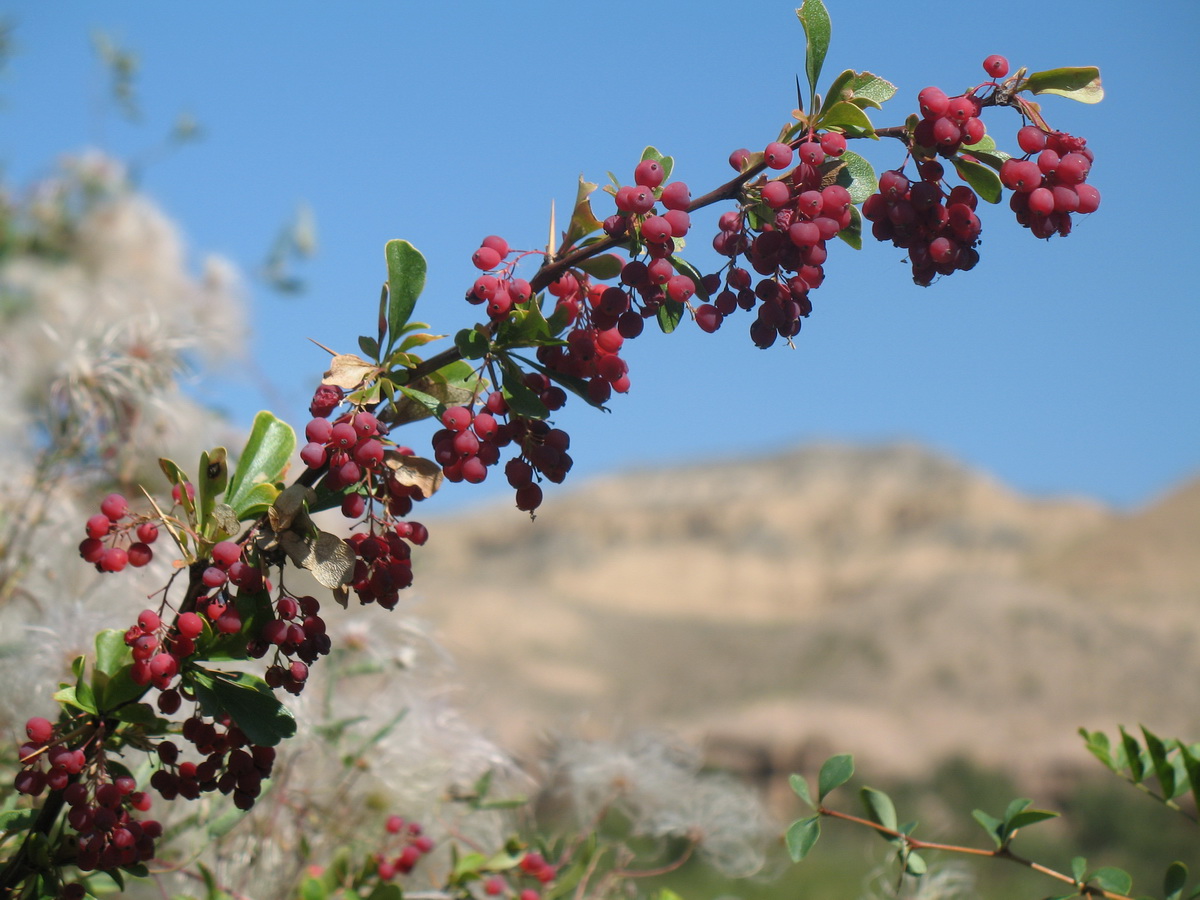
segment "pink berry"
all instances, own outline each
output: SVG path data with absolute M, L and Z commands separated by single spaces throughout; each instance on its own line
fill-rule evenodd
M 41 717 L 32 717 L 26 723 L 26 734 L 30 740 L 40 744 L 44 744 L 53 738 L 53 725 L 48 719 Z
M 102 502 L 100 508 L 102 513 L 113 522 L 117 521 L 124 517 L 128 510 L 128 503 L 122 495 L 115 493 L 111 493 Z
M 472 255 L 472 262 L 478 269 L 486 271 L 494 269 L 498 267 L 502 259 L 501 254 L 491 247 L 481 247 Z
M 486 247 L 495 250 L 502 258 L 507 256 L 509 252 L 509 246 L 506 240 L 500 236 L 490 235 L 483 239 L 481 243 L 481 247 Z
M 98 562 L 102 570 L 108 572 L 118 572 L 123 570 L 126 566 L 128 562 L 128 555 L 126 550 L 116 547 L 109 547 L 104 550 L 100 557 Z
M 241 549 L 240 545 L 232 541 L 221 541 L 214 546 L 212 550 L 212 557 L 215 564 L 222 569 L 227 569 L 241 557 Z
M 640 162 L 635 169 L 634 178 L 636 184 L 645 187 L 655 188 L 662 184 L 665 178 L 665 173 L 660 163 L 652 159 L 647 159 Z
M 139 540 L 146 544 L 151 544 L 155 542 L 159 534 L 159 529 L 153 522 L 143 522 L 137 527 L 136 532 Z
M 98 514 L 89 518 L 86 523 L 85 528 L 86 532 L 90 538 L 98 539 L 108 534 L 114 521 L 104 514 Z
M 769 168 L 780 170 L 785 168 L 791 164 L 794 155 L 791 147 L 781 142 L 776 141 L 768 144 L 764 151 L 764 161 Z
M 153 558 L 153 551 L 145 542 L 134 542 L 128 549 L 127 554 L 129 564 L 139 568 L 149 564 Z
M 992 78 L 1003 78 L 1009 73 L 1009 64 L 1006 58 L 1000 55 L 994 54 L 988 56 L 983 62 L 983 68 Z

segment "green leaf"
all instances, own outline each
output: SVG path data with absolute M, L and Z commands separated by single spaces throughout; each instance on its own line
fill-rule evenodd
M 808 818 L 797 820 L 790 825 L 786 833 L 786 842 L 789 854 L 793 862 L 800 862 L 805 858 L 820 837 L 820 816 L 813 816 Z
M 1176 777 L 1174 766 L 1168 758 L 1168 751 L 1164 742 L 1144 726 L 1141 727 L 1154 770 L 1161 787 L 1163 799 L 1170 799 L 1175 796 Z
M 489 346 L 488 337 L 476 329 L 463 329 L 456 334 L 454 344 L 464 358 L 473 360 L 483 358 L 487 353 Z
M 359 336 L 358 343 L 360 349 L 366 358 L 374 362 L 378 362 L 380 358 L 380 350 L 379 343 L 374 339 L 367 336 Z
M 255 418 L 250 435 L 240 457 L 226 492 L 226 502 L 240 519 L 252 518 L 265 512 L 278 492 L 273 486 L 282 476 L 291 459 L 296 443 L 295 433 L 291 427 L 267 411 L 260 411 Z
M 789 783 L 793 791 L 809 806 L 815 808 L 816 804 L 813 803 L 807 782 L 805 778 L 798 774 L 792 774 L 789 778 Z
M 871 121 L 864 111 L 851 102 L 841 102 L 833 105 L 827 112 L 823 113 L 814 127 L 839 130 L 853 137 L 868 137 L 874 139 L 878 139 Z
M 821 71 L 829 46 L 831 34 L 831 24 L 829 15 L 821 0 L 804 0 L 802 6 L 797 10 L 797 14 L 804 29 L 807 41 L 805 63 L 806 72 L 811 92 L 815 95 Z
M 1119 729 L 1122 739 L 1122 745 L 1126 753 L 1128 766 L 1134 783 L 1141 783 L 1145 776 L 1145 767 L 1141 747 L 1137 740 L 1126 732 L 1122 725 Z
M 662 302 L 657 312 L 657 318 L 661 331 L 665 334 L 671 334 L 683 319 L 684 305 L 674 300 L 667 299 Z
M 99 705 L 105 712 L 109 712 L 131 701 L 142 697 L 147 691 L 147 686 L 137 684 L 132 678 L 132 662 L 120 669 L 109 678 L 100 693 Z M 122 713 L 116 716 L 124 721 L 135 721 L 123 713 L 131 707 L 123 707 Z M 130 713 L 132 717 L 138 713 Z
M 823 764 L 818 775 L 818 798 L 821 802 L 834 789 L 844 784 L 852 777 L 854 770 L 853 756 L 846 754 L 840 754 L 829 758 Z
M 604 281 L 610 280 L 618 277 L 622 271 L 623 265 L 621 259 L 614 254 L 608 253 L 584 260 L 577 264 L 578 268 L 595 278 Z
M 92 686 L 85 677 L 85 660 L 83 656 L 78 656 L 73 663 L 73 671 L 76 676 L 75 695 L 76 703 L 83 708 L 93 712 L 98 712 L 98 708 L 95 695 Z M 103 677 L 107 680 L 107 676 L 97 674 L 97 678 Z
M 927 870 L 927 863 L 919 854 L 914 851 L 908 851 L 904 858 L 905 872 L 910 875 L 916 876 L 920 876 L 925 874 Z
M 12 810 L 0 813 L 0 833 L 9 833 L 27 830 L 33 823 L 37 816 L 38 810 L 32 809 Z
M 104 629 L 95 636 L 95 649 L 96 653 L 95 664 L 96 671 L 112 676 L 133 659 L 130 648 L 124 641 L 124 632 L 118 629 Z
M 653 146 L 647 146 L 643 151 L 640 162 L 648 159 L 652 159 L 658 162 L 662 168 L 664 175 L 663 180 L 665 184 L 668 181 L 673 170 L 673 157 L 665 156 Z
M 223 712 L 228 713 L 251 742 L 260 745 L 273 746 L 296 733 L 296 723 L 291 713 L 280 702 L 265 682 L 249 673 L 231 673 L 197 667 L 193 671 L 193 681 L 197 696 L 206 715 L 217 717 Z
M 399 885 L 392 883 L 379 883 L 372 891 L 368 897 L 368 900 L 403 900 L 403 893 L 402 889 Z
M 1163 883 L 1164 900 L 1180 900 L 1188 875 L 1188 867 L 1178 860 L 1170 864 L 1165 873 Z
M 524 417 L 536 419 L 546 419 L 549 415 L 549 411 L 538 396 L 524 384 L 521 369 L 506 359 L 507 365 L 504 366 L 503 383 L 504 396 L 511 410 Z
M 1200 807 L 1200 755 L 1180 741 L 1179 748 L 1180 756 L 1187 776 L 1187 780 L 1191 787 L 1193 798 L 1198 810 Z
M 1029 806 L 1033 801 L 1026 798 L 1017 798 L 1010 802 L 1004 814 L 1004 821 L 1006 825 L 1011 819 Z
M 1103 867 L 1094 871 L 1089 879 L 1104 890 L 1128 895 L 1132 887 L 1132 878 L 1128 873 L 1121 869 L 1114 867 Z
M 825 111 L 841 102 L 850 102 L 861 108 L 868 106 L 882 109 L 882 104 L 896 94 L 896 86 L 885 80 L 868 72 L 857 73 L 849 68 L 838 76 L 827 91 L 824 107 Z
M 850 206 L 850 224 L 838 232 L 837 236 L 854 249 L 861 250 L 863 245 L 862 234 L 862 218 L 861 214 L 856 206 Z
M 870 196 L 878 191 L 878 181 L 872 166 L 865 158 L 851 151 L 845 151 L 838 161 L 843 165 L 837 170 L 836 182 L 848 190 L 853 204 L 860 204 Z
M 1028 809 L 1008 818 L 1006 825 L 1010 834 L 1021 828 L 1046 820 L 1059 817 L 1059 813 L 1052 811 L 1036 809 Z
M 874 822 L 892 831 L 897 831 L 897 817 L 893 801 L 886 793 L 869 787 L 863 787 L 860 793 L 862 801 L 870 819 Z
M 299 893 L 301 900 L 326 900 L 328 893 L 326 886 L 320 879 L 310 876 L 306 876 L 300 886 Z
M 424 289 L 427 265 L 424 256 L 410 243 L 403 240 L 391 240 L 384 246 L 388 272 L 388 289 L 389 293 L 388 316 L 389 331 L 393 341 L 408 322 L 419 296 Z
M 563 249 L 569 248 L 582 238 L 600 229 L 601 223 L 594 214 L 590 202 L 590 195 L 597 189 L 598 185 L 587 181 L 580 175 L 576 200 L 571 219 L 564 237 Z
M 1005 832 L 1005 827 L 1002 821 L 994 817 L 979 809 L 975 809 L 972 814 L 973 818 L 985 829 L 993 840 L 997 848 L 1001 848 L 1004 844 Z
M 1085 740 L 1087 749 L 1106 767 L 1112 771 L 1116 772 L 1120 769 L 1111 754 L 1109 737 L 1101 731 L 1090 732 L 1081 727 L 1077 731 Z
M 52 699 L 61 705 L 74 707 L 95 715 L 98 711 L 95 707 L 94 703 L 85 706 L 83 702 L 76 696 L 76 687 L 72 685 L 64 685 L 52 695 Z
M 1078 883 L 1083 883 L 1087 869 L 1087 862 L 1085 857 L 1074 857 L 1071 862 L 1072 874 L 1073 879 Z
M 960 177 L 975 190 L 978 195 L 989 203 L 998 203 L 1002 196 L 1002 185 L 998 175 L 990 168 L 979 163 L 964 159 L 957 155 L 951 160 Z
M 1029 91 L 1034 94 L 1053 94 L 1063 96 L 1081 102 L 1091 104 L 1100 102 L 1104 96 L 1099 70 L 1095 67 L 1073 67 L 1053 69 L 1030 74 L 1018 87 L 1017 91 Z

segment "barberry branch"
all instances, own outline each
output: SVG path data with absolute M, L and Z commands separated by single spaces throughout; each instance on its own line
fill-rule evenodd
M 839 819 L 869 828 L 891 839 L 902 842 L 909 850 L 935 850 L 1008 861 L 1072 886 L 1084 895 L 1111 900 L 1136 900 L 1131 896 L 1107 890 L 1095 885 L 1081 882 L 1066 874 L 1014 853 L 1007 845 L 993 849 L 980 848 L 921 840 L 871 820 L 820 805 L 816 810 L 819 815 Z

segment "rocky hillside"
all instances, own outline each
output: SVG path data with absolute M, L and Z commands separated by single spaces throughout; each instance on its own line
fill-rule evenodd
M 911 773 L 935 757 L 964 754 L 1015 773 L 1085 761 L 1074 728 L 1145 724 L 1168 735 L 1200 736 L 1200 615 L 1200 481 L 1133 515 L 1121 515 L 1085 499 L 1032 499 L 917 446 L 815 446 L 764 458 L 713 461 L 664 471 L 635 471 L 552 493 L 534 523 L 507 506 L 436 521 L 435 539 L 418 555 L 419 614 L 431 620 L 460 667 L 461 706 L 514 747 L 558 732 L 604 734 L 648 726 L 664 727 L 705 742 L 714 761 L 764 772 L 794 768 L 830 751 L 850 750 L 878 771 Z

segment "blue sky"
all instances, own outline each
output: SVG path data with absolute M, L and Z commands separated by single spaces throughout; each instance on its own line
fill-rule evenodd
M 373 319 L 388 238 L 408 238 L 428 256 L 431 276 L 417 316 L 445 333 L 473 323 L 476 310 L 460 300 L 475 275 L 468 259 L 482 237 L 493 232 L 528 250 L 544 244 L 551 200 L 568 207 L 579 174 L 600 182 L 609 169 L 627 180 L 646 143 L 675 156 L 677 174 L 697 194 L 728 178 L 727 155 L 740 146 L 761 150 L 788 118 L 803 65 L 804 36 L 789 3 L 689 2 L 570 4 L 224 2 L 200 4 L 31 2 L 0 3 L 16 30 L 17 54 L 0 80 L 0 161 L 13 184 L 47 173 L 61 152 L 95 145 L 125 158 L 149 155 L 181 111 L 192 114 L 206 131 L 204 140 L 147 166 L 141 183 L 184 228 L 195 253 L 219 251 L 252 271 L 298 203 L 310 204 L 319 222 L 320 254 L 300 270 L 309 287 L 299 298 L 254 288 L 254 364 L 201 390 L 242 423 L 264 406 L 298 422 L 327 359 L 306 338 L 349 352 Z M 861 253 L 836 245 L 795 350 L 753 348 L 744 314 L 709 336 L 690 326 L 669 337 L 647 333 L 629 348 L 633 390 L 605 415 L 580 406 L 557 417 L 573 436 L 574 479 L 615 468 L 763 452 L 813 439 L 922 441 L 1030 493 L 1084 493 L 1122 506 L 1136 506 L 1200 470 L 1200 297 L 1189 262 L 1198 237 L 1195 216 L 1177 214 L 1173 193 L 1191 193 L 1192 148 L 1200 145 L 1192 84 L 1200 5 L 1182 0 L 1133 7 L 1126 3 L 1050 4 L 1020 0 L 990 8 L 827 0 L 834 27 L 824 82 L 844 68 L 870 69 L 901 88 L 875 122 L 899 124 L 928 83 L 956 92 L 984 80 L 980 61 L 994 51 L 1034 70 L 1062 65 L 1100 65 L 1108 97 L 1096 107 L 1048 97 L 1043 108 L 1052 125 L 1087 137 L 1098 158 L 1089 180 L 1103 192 L 1103 205 L 1068 238 L 1039 242 L 1013 222 L 1005 204 L 985 211 L 980 266 L 922 289 L 912 285 L 900 250 L 869 242 Z M 142 123 L 127 125 L 108 102 L 89 34 L 97 27 L 139 54 Z M 705 271 L 717 260 L 707 247 L 717 212 L 695 216 L 688 257 Z M 984 120 L 1002 147 L 1013 147 L 1018 117 L 994 109 Z M 449 506 L 507 492 L 495 474 L 483 487 L 452 486 Z M 899 144 L 856 144 L 880 171 L 900 163 Z

